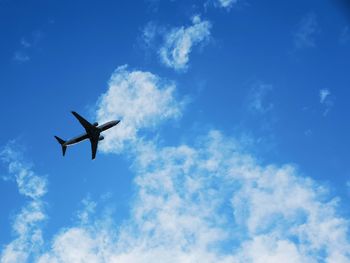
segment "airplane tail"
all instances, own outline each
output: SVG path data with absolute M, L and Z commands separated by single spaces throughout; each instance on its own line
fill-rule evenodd
M 64 145 L 65 141 L 57 136 L 54 136 L 59 143 L 60 143 L 62 147 L 62 152 L 64 157 L 65 155 L 65 151 L 66 153 L 67 146 Z

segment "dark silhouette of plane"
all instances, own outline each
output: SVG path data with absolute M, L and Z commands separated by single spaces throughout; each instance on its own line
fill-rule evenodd
M 65 156 L 65 153 L 68 145 L 69 146 L 78 143 L 84 140 L 89 139 L 91 144 L 92 155 L 92 159 L 96 159 L 95 158 L 97 150 L 98 142 L 104 139 L 104 138 L 100 133 L 116 125 L 117 125 L 120 121 L 121 120 L 111 121 L 99 126 L 97 122 L 96 122 L 92 124 L 86 120 L 76 112 L 72 111 L 72 114 L 77 118 L 81 125 L 85 128 L 86 132 L 86 133 L 66 141 L 62 139 L 57 136 L 54 136 L 59 143 L 61 143 L 63 156 Z

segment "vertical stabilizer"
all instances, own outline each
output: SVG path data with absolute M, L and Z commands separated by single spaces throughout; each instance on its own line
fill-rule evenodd
M 64 155 L 65 157 L 65 154 L 67 147 L 65 144 L 65 141 L 57 136 L 54 136 L 56 139 L 60 144 L 62 148 L 63 157 Z

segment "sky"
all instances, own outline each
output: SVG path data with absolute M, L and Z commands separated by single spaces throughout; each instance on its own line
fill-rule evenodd
M 0 175 L 0 262 L 79 262 L 186 262 L 273 262 L 350 262 L 350 155 L 349 90 L 350 78 L 350 4 L 345 0 L 278 1 L 274 0 L 140 0 L 130 1 L 0 0 L 0 86 L 1 90 Z M 100 141 L 96 159 L 92 161 L 89 141 L 69 147 L 64 158 L 54 135 L 68 139 L 85 132 L 83 128 L 69 111 L 76 111 L 90 121 L 101 123 L 112 120 L 122 120 L 119 124 L 103 134 L 104 140 Z

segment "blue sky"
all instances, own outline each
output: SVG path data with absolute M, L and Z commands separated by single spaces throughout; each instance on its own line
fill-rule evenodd
M 0 0 L 0 83 L 1 91 L 0 176 L 0 262 L 316 262 L 350 262 L 349 221 L 350 217 L 349 120 L 350 16 L 347 1 L 283 1 L 223 0 L 183 1 L 179 0 L 107 1 L 35 1 Z M 83 128 L 71 114 L 72 109 L 94 122 L 122 119 L 121 123 L 105 133 L 96 160 L 92 161 L 88 141 L 69 148 L 64 159 L 53 135 L 67 139 L 83 132 Z

